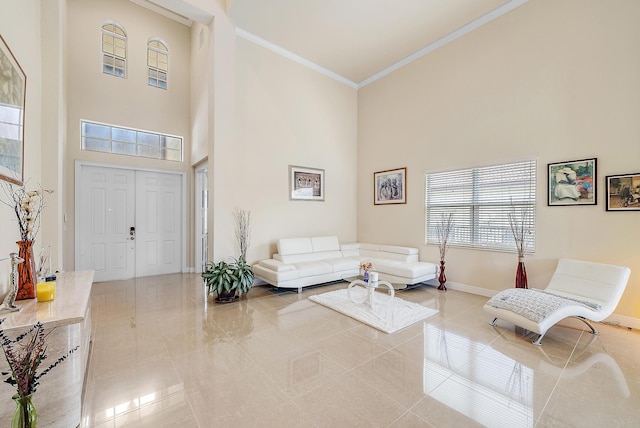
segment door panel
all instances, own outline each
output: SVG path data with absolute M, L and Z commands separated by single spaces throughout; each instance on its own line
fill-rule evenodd
M 82 166 L 81 171 L 79 199 L 77 203 L 79 244 L 78 270 L 95 270 L 95 280 L 100 281 L 130 278 L 135 275 L 134 252 L 133 242 L 129 240 L 129 227 L 134 224 L 134 207 L 135 175 L 134 171 L 88 166 Z
M 137 191 L 140 196 L 136 198 L 136 212 L 138 220 L 136 234 L 136 270 L 138 276 L 161 274 L 180 272 L 182 259 L 181 242 L 181 223 L 182 187 L 181 176 L 174 174 L 138 171 L 136 177 Z

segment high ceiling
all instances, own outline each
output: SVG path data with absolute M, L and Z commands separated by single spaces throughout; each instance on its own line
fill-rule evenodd
M 349 84 L 361 86 L 394 69 L 442 45 L 519 6 L 529 0 L 227 0 L 229 16 L 236 26 L 239 35 L 318 68 Z M 172 4 L 185 3 L 185 0 L 149 0 L 170 9 Z

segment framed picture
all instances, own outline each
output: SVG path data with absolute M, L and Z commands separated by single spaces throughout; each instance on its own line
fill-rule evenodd
M 597 158 L 562 162 L 548 164 L 548 206 L 583 205 L 597 205 L 596 190 L 596 164 Z
M 632 174 L 605 176 L 606 188 L 606 211 L 640 211 L 640 173 Z
M 26 76 L 4 40 L 0 34 L 0 179 L 20 185 L 23 183 L 24 125 L 25 97 L 26 93 Z
M 325 196 L 324 181 L 324 170 L 297 166 L 289 165 L 289 180 L 290 200 L 301 200 L 324 201 Z
M 374 173 L 374 205 L 399 204 L 406 204 L 406 167 L 392 170 L 382 171 Z

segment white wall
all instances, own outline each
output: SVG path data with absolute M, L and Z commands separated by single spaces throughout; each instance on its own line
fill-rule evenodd
M 235 206 L 252 211 L 252 241 L 248 256 L 250 262 L 269 257 L 276 251 L 275 241 L 281 237 L 336 235 L 344 242 L 356 241 L 356 207 L 357 95 L 355 90 L 317 73 L 241 38 L 237 38 L 235 47 L 234 96 L 235 126 L 233 144 L 215 148 L 219 161 L 215 166 L 219 184 L 214 195 L 216 215 L 220 217 L 216 243 L 217 247 L 216 256 L 237 255 L 233 233 L 233 219 L 231 214 Z M 325 169 L 325 201 L 289 201 L 288 165 Z
M 640 262 L 637 249 L 640 233 L 638 212 L 605 212 L 605 175 L 639 172 L 640 61 L 637 53 L 640 49 L 640 2 L 629 0 L 606 2 L 595 0 L 533 0 L 496 20 L 359 91 L 358 208 L 358 239 L 420 247 L 422 260 L 438 260 L 438 247 L 424 245 L 424 172 L 507 162 L 533 156 L 538 159 L 537 226 L 537 252 L 525 259 L 531 287 L 544 288 L 559 257 L 567 257 L 626 265 L 633 269 L 630 281 L 616 314 L 640 318 Z M 513 286 L 517 259 L 515 254 L 452 248 L 447 255 L 447 277 L 451 281 L 495 291 Z M 547 207 L 547 163 L 598 157 L 598 206 Z M 404 166 L 408 168 L 408 203 L 401 206 L 372 206 L 372 173 L 376 171 Z
M 24 179 L 28 181 L 27 190 L 36 189 L 41 182 L 41 157 L 40 146 L 42 139 L 40 123 L 42 103 L 41 92 L 41 74 L 40 21 L 41 13 L 39 1 L 7 0 L 0 0 L 0 33 L 27 76 L 26 87 L 24 145 Z M 4 204 L 0 204 L 0 224 L 2 225 L 0 235 L 0 259 L 8 257 L 9 253 L 19 251 L 15 243 L 20 237 L 15 215 L 11 209 Z M 10 277 L 10 265 L 8 260 L 0 261 L 0 295 L 2 299 L 9 289 Z M 41 235 L 34 246 L 37 255 L 41 246 Z M 5 193 L 1 192 L 0 197 L 6 200 Z M 42 215 L 47 216 L 46 208 Z

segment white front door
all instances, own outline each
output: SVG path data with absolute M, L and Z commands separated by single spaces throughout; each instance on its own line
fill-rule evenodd
M 181 272 L 183 247 L 182 208 L 182 176 L 178 174 L 142 171 L 87 165 L 80 165 L 76 210 L 77 221 L 76 256 L 76 270 L 95 270 L 94 281 L 118 280 L 142 276 Z
M 182 224 L 181 213 L 181 194 L 182 184 L 180 175 L 154 172 L 136 171 L 136 270 L 137 276 L 144 276 L 180 272 L 181 266 L 181 228 Z
M 135 276 L 135 241 L 131 240 L 130 228 L 135 226 L 135 171 L 130 170 L 89 166 L 83 165 L 80 171 L 80 187 L 76 202 L 77 207 L 76 211 L 78 227 L 77 231 L 76 270 L 95 270 L 95 281 L 101 281 L 131 278 Z

